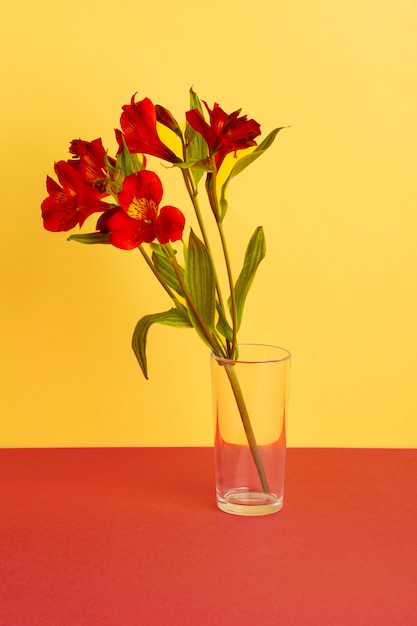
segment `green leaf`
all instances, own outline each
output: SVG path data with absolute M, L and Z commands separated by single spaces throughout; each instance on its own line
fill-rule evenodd
M 140 366 L 144 377 L 148 379 L 147 366 L 146 349 L 148 332 L 151 326 L 155 323 L 176 327 L 193 327 L 185 309 L 174 308 L 165 312 L 146 315 L 140 319 L 135 328 L 132 339 L 132 347 Z
M 128 149 L 122 136 L 122 149 L 117 158 L 116 165 L 116 169 L 122 170 L 126 176 L 136 173 L 144 168 L 144 162 L 140 160 L 139 155 L 137 154 L 131 154 Z
M 265 256 L 266 250 L 266 243 L 262 226 L 256 228 L 249 242 L 245 255 L 243 267 L 234 288 L 236 303 L 237 325 L 238 330 L 241 323 L 245 302 L 257 269 L 260 263 Z M 231 308 L 231 301 L 229 297 L 229 308 Z
M 230 342 L 233 342 L 233 331 L 228 321 L 222 308 L 218 302 L 217 306 L 218 320 L 216 327 L 217 331 L 226 339 Z
M 198 109 L 201 113 L 203 112 L 203 108 L 200 100 L 197 94 L 192 87 L 191 87 L 189 91 L 190 95 L 190 109 Z
M 68 241 L 73 240 L 85 244 L 109 244 L 109 233 L 93 232 L 94 233 L 82 234 L 73 234 L 68 237 Z
M 155 270 L 162 282 L 184 297 L 183 290 L 169 258 L 164 251 L 164 248 L 159 244 L 151 244 L 152 250 L 153 250 L 152 259 Z M 179 266 L 179 270 L 183 276 L 183 268 Z
M 239 158 L 236 162 L 229 175 L 221 188 L 220 206 L 221 212 L 221 220 L 224 219 L 227 209 L 226 190 L 231 180 L 257 159 L 264 154 L 267 149 L 271 146 L 274 141 L 276 136 L 284 127 L 280 127 L 275 129 L 250 153 Z
M 211 347 L 208 334 L 212 332 L 214 327 L 216 306 L 215 287 L 215 276 L 209 254 L 204 243 L 191 230 L 186 255 L 186 262 L 185 266 L 184 279 L 187 290 L 191 298 L 191 302 L 187 302 L 187 308 L 190 319 L 197 332 L 206 343 Z
M 213 167 L 207 164 L 207 162 L 203 160 L 193 159 L 195 160 L 190 160 L 173 163 L 171 166 L 167 166 L 167 170 L 171 167 L 177 167 L 181 169 L 190 169 L 194 172 L 198 171 L 203 173 L 205 172 L 209 172 L 213 171 Z
M 205 160 L 209 153 L 207 144 L 201 135 L 198 133 L 187 123 L 185 133 L 185 138 L 187 149 L 187 162 L 195 163 L 196 164 Z M 190 92 L 190 110 L 195 109 L 199 110 L 201 114 L 203 114 L 203 110 L 200 99 L 191 87 Z M 192 166 L 192 175 L 197 186 L 207 168 L 199 166 Z

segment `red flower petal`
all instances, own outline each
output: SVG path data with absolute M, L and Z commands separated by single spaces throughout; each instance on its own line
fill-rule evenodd
M 122 107 L 123 111 L 120 120 L 121 127 L 124 133 L 124 138 L 129 151 L 133 153 L 143 153 L 155 156 L 163 159 L 172 163 L 181 161 L 159 138 L 156 128 L 156 113 L 154 105 L 148 97 L 139 102 L 135 103 L 133 95 L 130 104 Z
M 241 109 L 237 110 L 230 114 L 226 114 L 216 102 L 211 110 L 206 103 L 204 103 L 209 114 L 211 124 L 207 124 L 201 112 L 195 109 L 189 111 L 186 115 L 188 123 L 201 135 L 208 145 L 211 155 L 215 155 L 216 165 L 217 169 L 219 169 L 225 157 L 228 153 L 247 148 L 256 145 L 255 139 L 260 133 L 260 125 L 254 120 L 248 120 L 246 115 L 239 117 Z
M 169 206 L 163 206 L 161 209 L 156 222 L 156 236 L 160 244 L 168 243 L 168 241 L 176 241 L 181 239 L 185 223 L 185 218 L 181 211 L 175 207 Z
M 101 137 L 90 142 L 79 139 L 80 140 L 73 140 L 70 145 L 70 153 L 74 155 L 80 159 L 80 166 L 83 177 L 87 182 L 95 183 L 105 178 L 107 174 L 106 168 L 105 157 L 106 153 L 102 143 Z M 114 166 L 116 160 L 109 158 L 110 163 Z
M 142 220 L 137 220 L 130 217 L 120 208 L 111 214 L 106 221 L 104 230 L 104 220 L 99 221 L 98 226 L 101 225 L 102 232 L 109 232 L 109 242 L 116 247 L 127 250 L 133 249 L 145 242 L 151 242 L 156 238 L 153 222 L 148 224 Z
M 154 172 L 147 170 L 141 170 L 125 178 L 122 185 L 122 189 L 118 195 L 119 205 L 128 211 L 137 200 L 141 201 L 147 208 L 156 213 L 158 207 L 163 195 L 163 189 L 161 181 Z M 147 217 L 145 211 L 142 215 L 138 215 L 137 218 L 138 219 Z
M 175 207 L 167 206 L 158 211 L 158 207 L 163 194 L 162 183 L 154 172 L 147 170 L 141 170 L 125 178 L 122 185 L 122 189 L 118 195 L 119 207 L 109 209 L 100 217 L 97 223 L 97 230 L 104 233 L 108 233 L 110 243 L 119 248 L 129 250 L 137 247 L 144 243 L 150 243 L 157 239 L 161 244 L 181 239 L 185 221 L 183 214 Z
M 100 200 L 101 195 L 97 189 L 82 178 L 79 161 L 60 161 L 55 164 L 55 171 L 61 186 L 48 176 L 47 181 L 47 190 L 50 196 L 44 200 L 41 206 L 44 227 L 48 230 L 55 231 L 67 231 L 78 225 L 82 225 L 88 216 L 95 212 L 106 210 L 108 205 Z
M 201 112 L 196 109 L 192 109 L 186 113 L 186 118 L 188 122 L 196 132 L 198 132 L 206 142 L 209 148 L 210 152 L 212 152 L 216 142 L 217 136 L 215 132 L 205 120 Z
M 47 231 L 57 232 L 68 231 L 78 225 L 79 221 L 79 217 L 77 210 L 76 203 L 69 200 L 56 182 L 51 179 L 49 185 L 51 187 L 51 183 L 55 183 L 59 191 L 54 197 L 49 196 L 41 203 L 41 209 L 44 227 Z

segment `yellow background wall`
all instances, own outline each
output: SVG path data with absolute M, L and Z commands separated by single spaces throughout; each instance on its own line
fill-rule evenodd
M 150 381 L 143 380 L 129 345 L 134 324 L 144 314 L 165 309 L 167 301 L 135 251 L 124 252 L 108 247 L 89 247 L 66 242 L 66 235 L 44 232 L 39 207 L 46 194 L 45 176 L 53 173 L 53 160 L 66 159 L 69 140 L 78 137 L 88 140 L 101 136 L 111 152 L 115 149 L 113 129 L 118 126 L 121 107 L 136 92 L 168 107 L 180 118 L 186 110 L 190 85 L 211 104 L 216 101 L 229 112 L 239 107 L 261 123 L 264 134 L 278 125 L 292 125 L 280 134 L 272 150 L 236 180 L 230 194 L 231 207 L 227 228 L 233 240 L 232 257 L 239 266 L 249 234 L 261 222 L 266 229 L 268 253 L 250 296 L 241 339 L 282 344 L 293 352 L 289 431 L 290 446 L 417 446 L 416 324 L 417 316 L 417 151 L 417 3 L 413 0 L 271 0 L 167 1 L 17 0 L 2 7 L 1 36 L 0 162 L 2 207 L 0 261 L 1 291 L 1 446 L 210 445 L 212 438 L 208 352 L 191 331 L 154 327 L 149 338 Z M 164 171 L 166 202 L 180 205 L 184 197 L 177 172 Z

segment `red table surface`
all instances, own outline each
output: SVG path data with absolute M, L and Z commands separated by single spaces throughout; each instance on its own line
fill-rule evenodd
M 309 449 L 288 449 L 285 506 L 277 515 L 253 518 L 236 517 L 219 511 L 214 503 L 213 450 L 206 448 L 108 448 L 100 449 L 0 449 L 0 626 L 133 626 L 137 625 L 214 626 L 230 625 L 337 626 L 414 626 L 417 622 L 417 450 Z

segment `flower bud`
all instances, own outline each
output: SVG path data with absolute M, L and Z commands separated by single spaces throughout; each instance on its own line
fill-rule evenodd
M 182 137 L 182 133 L 180 128 L 177 122 L 169 110 L 160 105 L 155 105 L 156 117 L 157 121 L 167 127 L 180 137 Z

